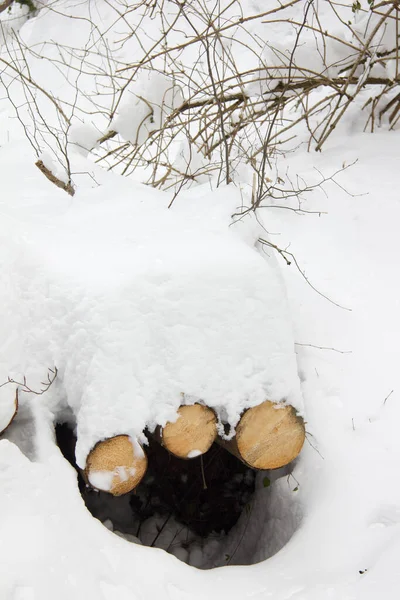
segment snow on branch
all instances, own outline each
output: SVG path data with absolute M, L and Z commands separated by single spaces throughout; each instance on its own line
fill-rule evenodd
M 362 118 L 365 129 L 373 132 L 380 124 L 395 129 L 400 121 L 399 1 L 375 2 L 367 0 L 353 3 L 317 2 L 311 0 L 273 1 L 266 11 L 263 1 L 255 0 L 250 9 L 237 0 L 216 5 L 210 2 L 169 0 L 154 3 L 140 2 L 133 5 L 122 1 L 111 25 L 93 15 L 86 6 L 65 8 L 48 5 L 40 9 L 45 17 L 56 10 L 59 23 L 90 23 L 90 32 L 82 33 L 81 44 L 74 46 L 65 38 L 55 41 L 43 40 L 43 44 L 28 45 L 15 31 L 9 38 L 1 59 L 4 69 L 0 78 L 39 160 L 44 151 L 51 152 L 65 174 L 62 178 L 52 168 L 46 176 L 69 193 L 75 188 L 69 156 L 72 150 L 90 155 L 99 165 L 127 176 L 138 174 L 142 182 L 177 194 L 182 188 L 207 182 L 216 184 L 239 181 L 246 167 L 250 186 L 254 172 L 260 182 L 266 178 L 277 180 L 276 162 L 279 148 L 290 149 L 306 139 L 309 149 L 322 150 L 331 136 L 346 122 Z M 61 79 L 57 87 L 52 85 L 52 76 L 41 79 L 33 67 L 38 61 L 47 63 L 45 71 Z

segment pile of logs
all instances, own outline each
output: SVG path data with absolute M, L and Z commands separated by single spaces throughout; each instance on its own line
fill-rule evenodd
M 265 401 L 259 405 L 249 409 L 244 412 L 236 428 L 235 436 L 228 441 L 217 435 L 217 417 L 212 409 L 202 404 L 183 405 L 179 408 L 176 421 L 168 423 L 154 432 L 154 438 L 175 457 L 187 460 L 203 455 L 209 450 L 215 441 L 249 467 L 258 470 L 276 469 L 286 465 L 296 458 L 300 452 L 305 439 L 305 431 L 304 422 L 292 406 Z M 86 481 L 92 488 L 106 491 L 116 496 L 125 494 L 135 489 L 146 474 L 148 461 L 145 451 L 138 443 L 134 444 L 129 436 L 123 434 L 98 442 L 88 455 L 83 475 Z M 0 413 L 0 434 L 8 427 L 17 413 L 18 405 L 18 388 L 9 385 L 0 387 L 1 408 Z
M 205 454 L 215 441 L 249 467 L 259 470 L 275 469 L 286 465 L 296 458 L 300 452 L 305 438 L 304 422 L 292 406 L 265 401 L 265 402 L 244 412 L 236 428 L 235 437 L 228 442 L 217 435 L 217 419 L 213 410 L 203 404 L 184 405 L 179 408 L 177 420 L 156 431 L 154 435 L 155 439 L 174 456 L 187 460 Z M 97 443 L 88 455 L 84 475 L 85 479 L 93 488 L 107 491 L 116 497 L 134 490 L 145 475 L 148 462 L 144 449 L 136 443 L 135 447 L 128 435 L 119 435 Z

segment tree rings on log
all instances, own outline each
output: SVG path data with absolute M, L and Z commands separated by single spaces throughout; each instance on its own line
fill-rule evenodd
M 18 410 L 18 388 L 11 384 L 7 384 L 0 387 L 0 435 L 6 430 L 13 420 Z
M 236 437 L 229 441 L 219 439 L 218 442 L 226 449 L 252 468 L 263 470 L 280 468 L 288 464 L 297 457 L 301 450 L 305 439 L 305 429 L 303 419 L 297 415 L 295 409 L 289 405 L 277 404 L 266 400 L 264 403 L 249 409 L 243 414 L 236 429 Z
M 305 439 L 305 429 L 303 419 L 297 415 L 295 410 L 292 406 L 275 404 L 269 400 L 257 406 L 249 409 L 243 414 L 236 430 L 236 445 L 241 458 L 250 466 L 257 469 L 275 469 L 286 465 L 296 458 L 300 452 Z
M 86 466 L 84 473 L 87 482 L 95 489 L 108 492 L 115 496 L 119 496 L 127 493 L 133 490 L 139 483 L 145 474 L 147 467 L 147 458 L 145 453 L 141 446 L 137 443 L 133 443 L 130 437 L 126 435 L 118 435 L 118 436 L 107 439 L 96 444 L 87 457 Z
M 170 422 L 162 429 L 161 436 L 162 445 L 170 452 L 174 455 L 180 458 L 187 459 L 194 458 L 207 452 L 217 437 L 217 421 L 215 413 L 208 407 L 199 404 L 181 406 L 178 410 L 178 418 L 174 423 Z

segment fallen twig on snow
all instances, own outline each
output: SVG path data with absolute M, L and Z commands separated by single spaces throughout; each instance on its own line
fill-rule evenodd
M 67 192 L 69 195 L 74 196 L 75 192 L 74 188 L 70 182 L 66 183 L 61 180 L 52 173 L 44 164 L 42 160 L 38 160 L 35 164 L 39 169 L 47 178 L 50 181 L 60 188 Z

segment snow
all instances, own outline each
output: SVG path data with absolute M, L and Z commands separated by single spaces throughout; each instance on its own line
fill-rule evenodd
M 135 468 L 131 468 L 127 469 L 124 467 L 117 467 L 116 471 L 118 475 L 122 481 L 126 481 L 129 477 L 134 475 L 136 471 L 136 469 Z
M 118 466 L 113 471 L 99 470 L 90 469 L 88 476 L 89 482 L 94 489 L 100 490 L 108 492 L 112 489 L 112 485 L 114 477 L 117 476 L 119 481 L 123 482 L 134 476 L 137 470 L 133 467 L 129 468 Z
M 74 134 L 73 164 L 78 191 L 72 199 L 45 179 L 34 165 L 34 158 L 6 107 L 0 114 L 2 194 L 0 200 L 0 382 L 26 377 L 31 388 L 39 390 L 49 368 L 58 367 L 56 382 L 41 396 L 22 394 L 19 414 L 0 440 L 0 597 L 7 600 L 138 599 L 199 600 L 205 598 L 300 600 L 353 600 L 398 599 L 400 554 L 399 405 L 398 333 L 400 329 L 398 289 L 398 131 L 361 132 L 358 109 L 349 112 L 321 153 L 306 153 L 302 146 L 281 162 L 307 181 L 314 181 L 316 169 L 327 174 L 346 164 L 357 163 L 339 175 L 340 187 L 328 183 L 326 196 L 319 190 L 304 194 L 302 206 L 309 214 L 265 207 L 262 218 L 271 240 L 293 252 L 307 277 L 324 295 L 350 310 L 334 305 L 313 290 L 293 265 L 279 264 L 272 250 L 255 246 L 259 225 L 250 218 L 232 225 L 231 217 L 246 192 L 230 185 L 212 193 L 206 185 L 178 197 L 169 211 L 170 196 L 101 170 L 85 157 L 101 128 L 96 124 Z M 272 484 L 265 488 L 261 472 L 250 508 L 225 538 L 177 544 L 172 553 L 138 544 L 135 535 L 117 530 L 118 514 L 108 528 L 90 516 L 80 496 L 75 472 L 61 455 L 54 441 L 53 422 L 68 413 L 78 429 L 77 460 L 83 467 L 88 450 L 100 439 L 124 432 L 143 442 L 142 431 L 174 418 L 183 393 L 212 405 L 222 421 L 235 424 L 242 409 L 268 396 L 294 404 L 306 417 L 307 442 L 294 467 L 267 474 Z M 34 43 L 62 32 L 68 44 L 73 33 L 56 11 L 46 11 L 22 26 L 23 35 Z M 144 525 L 144 543 L 152 543 L 160 522 L 153 518 Z M 111 473 L 97 472 L 95 486 L 105 490 Z M 160 535 L 161 548 L 170 547 L 173 527 Z M 1 399 L 12 389 L 9 385 L 0 388 Z M 127 511 L 128 499 L 121 498 L 118 506 Z M 396 70 L 392 62 L 388 64 L 391 78 Z
M 370 194 L 352 198 L 337 189 L 326 198 L 321 194 L 306 199 L 308 208 L 328 211 L 327 216 L 288 217 L 270 209 L 267 215 L 271 230 L 278 230 L 284 217 L 286 234 L 309 275 L 331 296 L 352 308 L 351 312 L 338 309 L 316 294 L 293 269 L 286 267 L 284 271 L 295 328 L 295 337 L 307 413 L 307 428 L 311 445 L 307 443 L 291 477 L 278 479 L 265 489 L 259 484 L 252 515 L 235 561 L 250 555 L 257 561 L 281 548 L 278 554 L 258 565 L 237 569 L 233 567 L 198 574 L 166 554 L 118 539 L 90 517 L 81 501 L 73 472 L 58 454 L 49 434 L 42 431 L 40 438 L 47 446 L 35 462 L 27 461 L 13 443 L 1 442 L 1 488 L 9 492 L 0 496 L 3 548 L 8 550 L 0 563 L 7 566 L 7 576 L 2 578 L 2 597 L 13 597 L 22 586 L 33 589 L 40 598 L 52 597 L 67 567 L 70 574 L 60 597 L 96 597 L 107 583 L 148 599 L 162 592 L 167 581 L 173 597 L 219 597 L 227 586 L 233 599 L 250 593 L 252 597 L 306 598 L 318 600 L 331 597 L 374 598 L 385 589 L 385 598 L 395 598 L 398 582 L 395 563 L 399 547 L 399 522 L 397 460 L 399 454 L 396 351 L 399 322 L 398 302 L 389 257 L 398 257 L 396 227 L 399 203 L 390 178 L 396 167 L 395 135 L 381 133 L 374 136 L 372 146 L 367 135 L 347 137 L 345 146 L 339 141 L 320 157 L 302 155 L 296 160 L 304 173 L 316 162 L 320 168 L 359 156 L 357 165 L 343 175 L 342 185 Z M 54 575 L 41 576 L 43 563 L 54 564 Z M 204 559 L 202 551 L 194 546 L 191 564 Z M 233 553 L 237 539 L 227 540 L 226 554 Z M 132 560 L 136 566 L 134 582 L 130 576 Z M 376 211 L 378 199 L 384 198 L 385 206 Z M 316 250 L 323 260 L 315 261 Z M 56 202 L 64 202 L 61 193 Z M 58 555 L 57 565 L 51 558 Z M 175 552 L 182 557 L 183 549 Z
M 113 479 L 116 473 L 108 471 L 101 471 L 91 470 L 88 479 L 90 484 L 96 489 L 106 491 L 111 491 Z
M 69 140 L 77 152 L 86 157 L 101 137 L 101 131 L 100 133 L 92 123 L 81 123 L 77 121 L 70 127 L 69 134 Z
M 398 201 L 390 186 L 389 175 L 395 167 L 395 157 L 385 135 L 374 137 L 374 151 L 367 155 L 367 149 L 347 182 L 353 190 L 358 181 L 362 189 L 368 173 L 379 168 L 380 175 L 369 181 L 370 196 L 351 199 L 338 192 L 328 200 L 318 199 L 317 203 L 329 203 L 329 216 L 321 218 L 292 219 L 287 233 L 309 272 L 330 293 L 353 308 L 351 313 L 337 309 L 316 295 L 291 270 L 286 269 L 290 301 L 295 310 L 296 341 L 353 352 L 345 354 L 298 345 L 308 420 L 323 460 L 312 447 L 306 447 L 293 475 L 300 483 L 298 490 L 287 497 L 288 483 L 283 478 L 264 491 L 256 518 L 258 532 L 260 512 L 265 517 L 265 497 L 269 495 L 268 508 L 271 518 L 266 532 L 244 542 L 241 552 L 256 538 L 255 556 L 264 552 L 268 539 L 285 543 L 292 532 L 282 531 L 282 523 L 294 519 L 297 532 L 279 554 L 258 566 L 246 567 L 248 574 L 243 579 L 243 569 L 228 569 L 199 576 L 171 558 L 152 549 L 136 550 L 126 542 L 115 539 L 92 520 L 81 503 L 73 473 L 58 455 L 50 460 L 30 463 L 12 446 L 2 441 L 2 489 L 9 489 L 8 496 L 2 494 L 0 515 L 13 522 L 12 530 L 1 524 L 8 572 L 1 585 L 4 598 L 20 593 L 21 572 L 24 587 L 34 589 L 39 598 L 52 597 L 67 564 L 70 575 L 59 597 L 93 597 L 111 588 L 150 598 L 163 591 L 166 580 L 172 597 L 218 597 L 228 585 L 232 598 L 250 594 L 255 597 L 327 598 L 332 597 L 374 598 L 383 585 L 386 598 L 396 597 L 397 577 L 394 564 L 399 542 L 396 466 L 398 453 L 397 408 L 394 394 L 383 404 L 389 391 L 398 387 L 395 360 L 397 343 L 398 317 L 396 295 L 389 293 L 392 278 L 387 256 L 396 256 L 395 227 Z M 323 162 L 360 155 L 359 137 L 351 146 L 334 148 Z M 54 553 L 59 557 L 54 575 L 40 577 L 41 567 Z M 24 541 L 23 549 L 29 540 L 40 539 L 40 546 L 21 552 L 20 535 Z M 376 201 L 385 196 L 385 210 L 375 211 Z M 279 226 L 272 210 L 268 217 L 272 230 Z M 132 560 L 136 566 L 134 583 L 129 575 Z M 315 260 L 316 247 L 324 258 L 319 264 Z M 384 315 L 379 309 L 384 296 L 386 310 Z M 294 515 L 304 513 L 301 526 Z M 291 477 L 290 490 L 298 486 Z M 375 240 L 374 248 L 370 243 L 371 230 Z M 45 522 L 53 524 L 50 533 Z M 380 159 L 375 154 L 378 142 Z
M 150 71 L 143 71 L 136 80 L 128 85 L 122 100 L 110 125 L 110 129 L 119 132 L 124 139 L 136 145 L 141 145 L 149 136 L 152 132 L 158 130 L 163 124 L 167 116 L 183 102 L 182 95 L 172 80 L 161 73 Z
M 0 43 L 2 45 L 8 42 L 13 32 L 18 32 L 28 19 L 29 13 L 29 8 L 25 5 L 17 3 L 13 3 L 8 10 L 4 11 L 1 16 Z
M 194 458 L 201 455 L 202 453 L 202 451 L 197 449 L 193 449 L 188 453 L 187 458 Z

